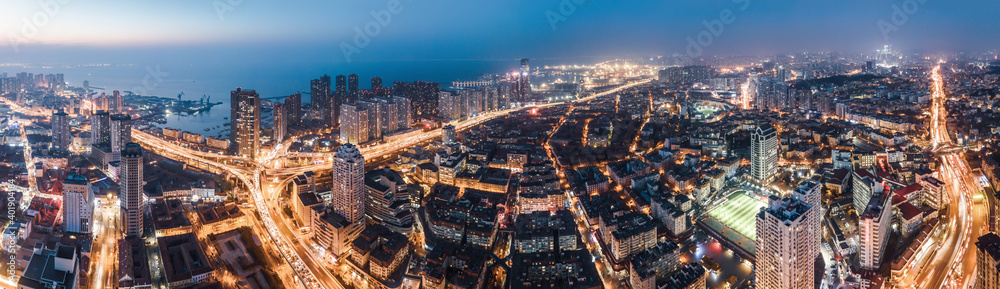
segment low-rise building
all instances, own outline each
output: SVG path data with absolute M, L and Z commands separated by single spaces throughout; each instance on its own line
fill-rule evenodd
M 199 243 L 195 234 L 188 234 L 170 236 L 159 238 L 158 241 L 161 256 L 160 260 L 164 269 L 164 275 L 169 287 L 174 288 L 186 287 L 209 282 L 213 279 L 215 272 Z

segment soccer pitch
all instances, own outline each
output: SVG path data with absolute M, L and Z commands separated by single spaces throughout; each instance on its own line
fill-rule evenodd
M 756 232 L 755 228 L 756 216 L 760 211 L 760 209 L 767 206 L 767 204 L 753 197 L 749 196 L 744 191 L 740 191 L 730 195 L 727 201 L 707 213 L 712 217 L 721 222 L 726 226 L 748 239 L 752 242 L 756 240 Z

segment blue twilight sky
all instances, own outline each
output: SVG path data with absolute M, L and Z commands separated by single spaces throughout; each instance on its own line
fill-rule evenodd
M 39 63 L 50 64 L 179 60 L 196 62 L 213 61 L 345 62 L 342 44 L 355 44 L 356 28 L 363 30 L 369 23 L 380 28 L 367 44 L 358 46 L 350 58 L 354 62 L 450 59 L 509 59 L 525 57 L 536 59 L 566 59 L 592 57 L 682 54 L 689 48 L 689 41 L 708 29 L 703 23 L 716 21 L 724 11 L 732 12 L 732 22 L 722 26 L 721 33 L 702 46 L 705 54 L 768 54 L 802 51 L 871 51 L 888 42 L 903 51 L 981 51 L 995 49 L 1000 43 L 1000 1 L 974 0 L 953 1 L 933 0 L 887 1 L 875 0 L 801 1 L 723 0 L 617 1 L 598 0 L 399 0 L 399 6 L 383 28 L 371 13 L 383 10 L 394 0 L 342 0 L 320 1 L 290 0 L 177 0 L 173 1 L 129 0 L 82 1 L 78 0 L 9 0 L 0 3 L 0 63 Z M 880 19 L 894 28 L 886 36 L 878 24 Z

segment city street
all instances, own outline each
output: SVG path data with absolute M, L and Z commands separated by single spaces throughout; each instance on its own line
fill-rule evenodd
M 979 195 L 979 185 L 975 176 L 964 159 L 958 153 L 950 152 L 939 155 L 941 179 L 946 182 L 945 200 L 949 200 L 946 218 L 946 222 L 941 224 L 945 230 L 941 238 L 932 238 L 921 247 L 907 266 L 907 270 L 895 286 L 899 288 L 966 288 L 975 282 L 976 256 L 973 250 L 975 240 L 983 234 L 983 227 L 986 221 L 987 212 L 981 201 L 974 201 L 974 195 Z M 947 150 L 948 146 L 953 145 L 947 127 L 947 111 L 945 103 L 947 98 L 940 64 L 932 71 L 931 140 L 936 149 Z

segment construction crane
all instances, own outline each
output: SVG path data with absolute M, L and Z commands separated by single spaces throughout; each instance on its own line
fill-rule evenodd
M 186 93 L 182 92 L 177 95 L 178 101 L 181 101 L 182 96 L 186 95 L 184 94 Z

